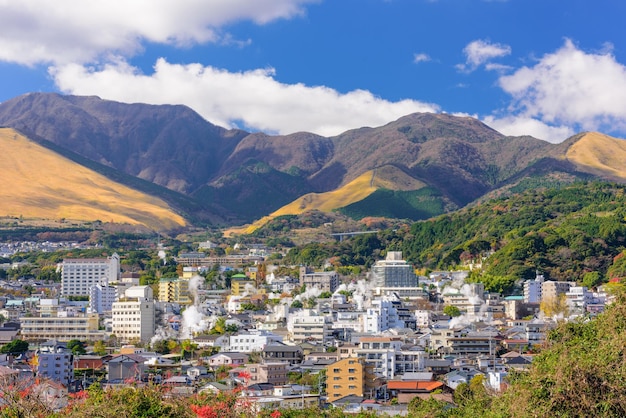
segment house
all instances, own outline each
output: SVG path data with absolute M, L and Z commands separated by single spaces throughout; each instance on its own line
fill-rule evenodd
M 283 361 L 292 365 L 301 363 L 303 358 L 303 351 L 301 347 L 297 346 L 291 346 L 280 343 L 272 343 L 265 346 L 264 350 L 261 353 L 261 357 L 266 361 Z
M 436 390 L 446 392 L 450 395 L 450 402 L 452 402 L 452 398 L 451 396 L 452 390 L 443 383 L 438 381 L 423 381 L 413 380 L 409 381 L 397 380 L 391 380 L 387 382 L 387 390 L 393 397 L 397 397 L 399 403 L 409 403 L 413 398 L 418 397 L 426 399 Z
M 203 366 L 195 366 L 188 369 L 187 370 L 187 374 L 191 379 L 196 380 L 202 377 L 203 376 L 208 376 L 207 373 L 207 368 Z
M 143 376 L 146 372 L 147 366 L 145 363 L 146 359 L 142 356 L 133 354 L 113 356 L 106 364 L 107 376 L 109 383 L 124 383 L 130 380 L 135 381 L 141 381 Z
M 205 359 L 205 363 L 211 368 L 215 369 L 221 366 L 236 367 L 243 365 L 248 361 L 249 357 L 247 354 L 242 353 L 228 352 L 216 354 Z
M 363 396 L 353 395 L 347 395 L 345 396 L 334 400 L 328 399 L 333 406 L 333 407 L 342 409 L 345 413 L 356 413 L 361 412 L 361 405 L 365 399 Z
M 97 370 L 101 369 L 105 366 L 105 362 L 111 359 L 112 356 L 84 355 L 74 356 L 74 369 L 90 369 Z
M 285 362 L 267 362 L 265 363 L 258 363 L 246 364 L 231 371 L 231 375 L 234 375 L 235 380 L 240 379 L 246 384 L 261 383 L 269 383 L 275 386 L 285 385 L 287 382 L 287 373 L 289 364 Z

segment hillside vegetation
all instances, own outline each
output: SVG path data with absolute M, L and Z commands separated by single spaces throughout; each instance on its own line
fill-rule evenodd
M 500 276 L 506 275 L 524 279 L 533 277 L 538 269 L 554 280 L 580 280 L 586 272 L 596 271 L 605 275 L 617 255 L 623 250 L 626 242 L 626 189 L 624 185 L 601 183 L 577 183 L 562 188 L 529 190 L 517 195 L 488 202 L 428 221 L 415 223 L 403 243 L 403 250 L 407 258 L 418 265 L 434 269 L 457 266 L 466 261 L 486 258 L 483 266 L 485 273 Z
M 395 226 L 391 229 L 371 228 L 380 230 L 375 234 L 355 238 L 342 242 L 313 242 L 293 248 L 286 256 L 285 262 L 322 266 L 328 258 L 338 268 L 355 265 L 368 266 L 389 251 L 402 251 L 404 258 L 421 270 L 456 269 L 468 269 L 470 263 L 482 266 L 473 272 L 470 279 L 484 282 L 487 289 L 509 294 L 515 291 L 515 283 L 535 277 L 538 270 L 549 279 L 583 282 L 590 272 L 599 279 L 588 281 L 594 285 L 615 277 L 626 277 L 626 264 L 623 254 L 626 247 L 626 186 L 612 183 L 578 182 L 553 188 L 538 187 L 509 196 L 491 200 L 448 214 L 428 220 Z
M 157 230 L 169 230 L 185 226 L 187 221 L 171 210 L 164 201 L 116 183 L 33 142 L 11 129 L 2 128 L 0 132 L 0 146 L 3 151 L 3 156 L 0 165 L 5 185 L 0 192 L 0 214 L 14 217 L 56 219 L 111 222 L 138 225 Z

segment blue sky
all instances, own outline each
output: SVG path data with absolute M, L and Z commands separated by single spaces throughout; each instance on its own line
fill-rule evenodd
M 328 136 L 364 126 L 380 126 L 412 112 L 441 112 L 474 116 L 507 135 L 531 135 L 556 143 L 580 131 L 594 130 L 626 138 L 626 38 L 623 26 L 626 2 L 615 0 L 291 0 L 56 0 L 22 0 L 15 2 L 0 0 L 0 102 L 28 92 L 60 92 L 65 94 L 94 95 L 111 100 L 160 104 L 186 104 L 216 125 L 279 134 L 308 131 Z

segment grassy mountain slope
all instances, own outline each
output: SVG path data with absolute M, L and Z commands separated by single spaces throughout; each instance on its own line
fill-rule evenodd
M 565 154 L 565 158 L 576 165 L 580 169 L 598 175 L 615 179 L 617 181 L 626 181 L 626 141 L 614 138 L 609 136 L 594 132 L 590 132 L 585 134 L 569 147 Z
M 342 208 L 363 200 L 381 188 L 395 190 L 413 190 L 423 188 L 425 184 L 412 178 L 393 166 L 388 166 L 366 172 L 344 186 L 326 193 L 308 193 L 248 226 L 241 228 L 231 229 L 228 233 L 251 233 L 275 218 L 286 215 L 295 215 L 314 210 L 329 212 Z
M 5 184 L 0 193 L 0 213 L 9 216 L 23 216 L 29 218 L 67 219 L 89 221 L 97 220 L 146 226 L 151 229 L 163 230 L 179 228 L 185 226 L 186 222 L 182 217 L 171 210 L 164 201 L 116 183 L 84 167 L 70 161 L 28 139 L 12 129 L 2 128 L 0 132 L 0 145 L 4 154 L 0 166 Z

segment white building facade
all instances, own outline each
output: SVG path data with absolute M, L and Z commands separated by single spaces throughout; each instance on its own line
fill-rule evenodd
M 100 283 L 107 283 L 118 281 L 120 276 L 120 259 L 118 254 L 114 253 L 113 255 L 107 258 L 73 259 L 64 259 L 61 265 L 62 272 L 62 285 L 61 294 L 64 296 L 89 296 L 91 287 Z
M 115 336 L 126 342 L 135 340 L 144 341 L 149 341 L 154 334 L 155 328 L 155 304 L 152 289 L 148 286 L 134 286 L 126 290 L 124 297 L 113 303 L 112 310 L 112 331 Z

